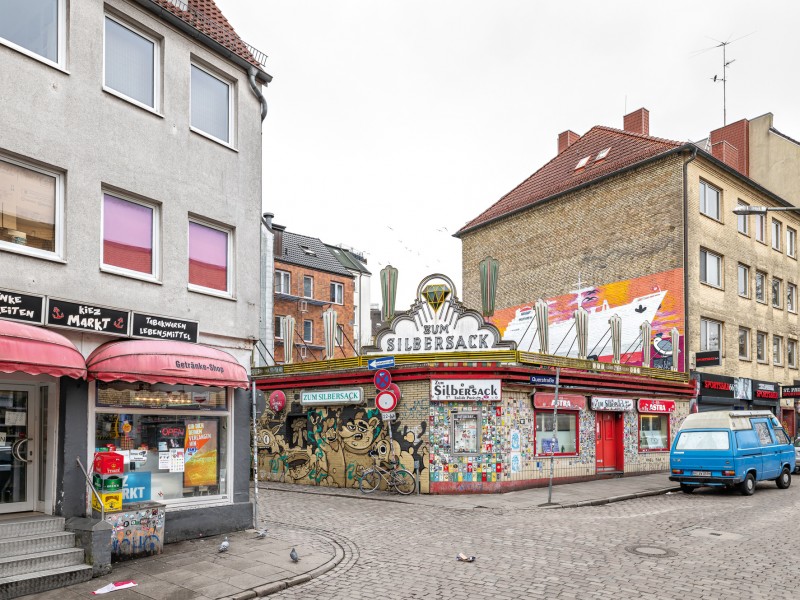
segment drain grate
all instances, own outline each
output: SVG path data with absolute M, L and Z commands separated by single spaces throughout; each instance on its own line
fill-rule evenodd
M 641 546 L 628 546 L 624 549 L 629 552 L 636 555 L 651 558 L 664 558 L 676 556 L 676 552 L 669 549 L 655 546 L 643 545 Z

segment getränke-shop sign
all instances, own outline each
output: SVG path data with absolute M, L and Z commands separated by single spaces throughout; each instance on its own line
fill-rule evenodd
M 53 298 L 48 298 L 47 325 L 49 325 L 93 332 L 124 336 L 128 336 L 129 312 L 103 307 L 66 301 Z
M 364 398 L 363 389 L 359 387 L 360 388 L 311 390 L 301 392 L 301 404 L 306 406 L 311 405 L 338 405 L 361 404 Z
M 173 340 L 196 343 L 198 339 L 198 322 L 179 319 L 139 313 L 134 312 L 132 316 L 132 337 L 154 339 Z
M 41 324 L 43 319 L 44 297 L 16 292 L 4 289 L 0 289 L 0 318 L 3 318 L 23 322 Z
M 501 379 L 432 379 L 431 384 L 431 401 L 501 401 Z
M 671 413 L 675 411 L 676 405 L 675 401 L 658 399 L 645 399 L 643 398 L 638 400 L 638 411 L 641 413 Z
M 633 410 L 634 404 L 633 399 L 627 398 L 601 397 L 592 397 L 591 402 L 591 409 L 597 411 L 617 411 L 628 412 Z

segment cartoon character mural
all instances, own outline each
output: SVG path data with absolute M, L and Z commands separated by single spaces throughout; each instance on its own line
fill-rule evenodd
M 258 419 L 256 437 L 259 450 L 259 477 L 263 479 L 332 487 L 357 487 L 361 473 L 373 463 L 372 451 L 384 467 L 388 467 L 390 456 L 395 456 L 403 467 L 413 472 L 415 461 L 419 463 L 423 490 L 427 490 L 427 466 L 429 461 L 427 439 L 427 420 L 421 420 L 412 424 L 394 421 L 391 440 L 385 422 L 381 420 L 379 411 L 361 406 L 338 406 L 334 407 L 309 407 L 303 412 L 274 412 L 268 406 Z
M 549 349 L 552 354 L 577 358 L 573 313 L 580 306 L 588 312 L 588 354 L 606 363 L 613 359 L 608 319 L 616 313 L 622 318 L 622 353 L 621 362 L 632 365 L 640 365 L 642 360 L 642 345 L 639 326 L 645 319 L 651 323 L 653 336 L 650 367 L 671 368 L 675 353 L 670 338 L 672 328 L 677 326 L 680 336 L 680 346 L 678 350 L 678 369 L 685 370 L 683 350 L 684 340 L 683 268 L 637 278 L 618 281 L 598 286 L 588 286 L 579 281 L 570 293 L 546 299 L 549 309 Z M 538 352 L 539 346 L 534 307 L 537 298 L 532 297 L 528 303 L 497 310 L 490 321 L 502 331 L 504 339 L 516 341 L 519 350 Z

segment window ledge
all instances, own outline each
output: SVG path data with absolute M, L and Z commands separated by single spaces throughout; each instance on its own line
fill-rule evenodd
M 741 235 L 746 236 L 744 237 L 750 238 L 751 236 L 749 232 L 745 232 L 738 230 L 736 231 Z
M 106 93 L 125 102 L 145 111 L 155 116 L 163 119 L 164 115 L 154 108 L 140 102 L 120 92 L 108 87 L 104 86 L 101 89 Z
M 724 222 L 719 219 L 709 215 L 701 211 L 700 210 L 700 215 L 701 215 L 706 218 L 722 225 L 724 225 Z
M 99 270 L 104 273 L 138 280 L 159 285 L 163 285 L 163 282 L 153 276 L 142 273 L 140 274 L 136 272 L 114 267 L 109 265 L 101 265 Z
M 724 291 L 724 287 L 720 286 L 700 280 L 702 281 L 699 282 L 703 285 L 717 290 Z
M 63 264 L 67 264 L 67 262 L 64 258 L 57 255 L 56 254 L 22 245 L 9 242 L 0 242 L 0 251 L 5 251 L 16 254 Z
M 230 143 L 220 139 L 214 136 L 194 127 L 195 126 L 190 126 L 190 131 L 196 134 L 230 150 L 236 153 L 240 152 L 235 146 Z
M 748 357 L 744 357 L 740 356 L 739 359 L 740 361 L 747 362 L 752 362 L 752 358 Z
M 191 292 L 219 298 L 225 300 L 236 301 L 236 297 L 229 293 L 221 291 L 194 285 L 193 284 L 189 284 L 187 289 Z
M 71 75 L 70 71 L 66 70 L 61 64 L 52 61 L 38 54 L 7 40 L 0 38 L 0 45 L 7 47 L 39 62 L 53 69 L 61 72 L 67 75 Z

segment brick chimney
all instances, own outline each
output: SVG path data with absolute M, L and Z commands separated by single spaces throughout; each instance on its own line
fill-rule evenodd
M 628 114 L 623 117 L 623 129 L 628 132 L 649 136 L 649 112 L 646 108 L 641 108 Z
M 560 133 L 558 137 L 558 152 L 559 154 L 567 148 L 579 140 L 581 136 L 571 130 L 567 130 L 567 131 Z
M 749 176 L 749 122 L 746 118 L 715 130 L 710 133 L 709 141 L 712 149 L 712 155 L 746 176 Z M 737 151 L 734 159 L 732 150 L 721 144 L 723 141 Z

